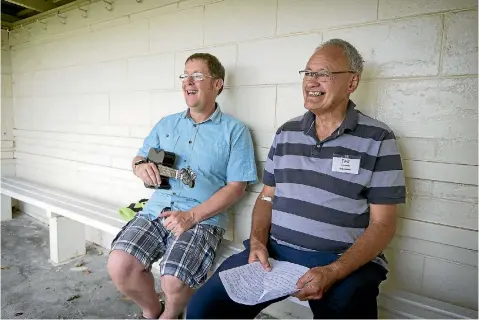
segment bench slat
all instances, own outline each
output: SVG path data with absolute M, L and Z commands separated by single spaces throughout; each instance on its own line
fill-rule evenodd
M 5 182 L 2 178 L 2 187 L 5 187 L 9 186 L 24 190 L 34 194 L 40 195 L 46 198 L 67 204 L 71 206 L 76 207 L 83 210 L 89 211 L 97 215 L 102 216 L 108 219 L 114 219 L 112 220 L 123 222 L 123 220 L 119 217 L 117 208 L 113 206 L 109 206 L 105 204 L 101 207 L 95 204 L 91 205 L 91 202 L 88 201 L 79 197 L 67 196 L 62 195 L 62 193 L 50 188 L 43 189 L 43 186 L 22 181 L 15 181 L 12 179 L 5 179 Z
M 98 211 L 94 212 L 75 206 L 69 204 L 46 196 L 5 183 L 2 180 L 1 191 L 2 193 L 11 197 L 55 213 L 80 222 L 86 225 L 91 226 L 111 234 L 116 234 L 125 223 L 119 218 L 99 214 Z
M 113 215 L 117 214 L 117 207 L 103 203 L 90 199 L 86 199 L 85 197 L 75 196 L 71 194 L 43 185 L 37 183 L 33 183 L 29 181 L 17 178 L 7 178 L 1 177 L 2 184 L 14 186 L 18 188 L 28 190 L 32 192 L 50 197 L 61 201 L 67 203 L 84 208 L 88 208 L 88 210 L 95 212 L 109 212 L 113 213 Z

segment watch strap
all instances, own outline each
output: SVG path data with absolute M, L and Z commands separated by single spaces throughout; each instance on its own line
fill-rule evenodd
M 146 163 L 148 162 L 144 159 L 143 159 L 136 161 L 134 164 L 135 167 L 140 164 Z

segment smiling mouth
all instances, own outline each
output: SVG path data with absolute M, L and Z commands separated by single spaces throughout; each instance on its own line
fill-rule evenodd
M 325 92 L 315 91 L 308 91 L 308 96 L 321 96 L 325 94 Z
M 189 95 L 194 95 L 199 91 L 197 90 L 186 90 L 186 93 Z

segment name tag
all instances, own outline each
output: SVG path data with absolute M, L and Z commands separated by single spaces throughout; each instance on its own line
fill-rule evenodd
M 335 172 L 339 172 L 351 174 L 357 174 L 359 173 L 360 163 L 360 156 L 344 155 L 333 155 L 332 167 L 332 171 Z

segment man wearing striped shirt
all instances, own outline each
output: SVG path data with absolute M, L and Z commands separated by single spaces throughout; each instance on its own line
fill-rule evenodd
M 300 264 L 310 268 L 298 281 L 296 297 L 308 301 L 315 318 L 377 318 L 377 298 L 380 283 L 387 277 L 387 262 L 382 252 L 394 236 L 397 218 L 397 204 L 405 202 L 404 174 L 394 133 L 388 126 L 359 112 L 349 97 L 358 86 L 363 68 L 363 58 L 350 43 L 340 39 L 332 39 L 317 48 L 302 71 L 304 103 L 306 113 L 283 124 L 277 131 L 265 165 L 263 181 L 264 187 L 256 202 L 253 213 L 250 241 L 245 241 L 246 250 L 227 259 L 210 279 L 194 296 L 187 309 L 187 318 L 253 318 L 265 307 L 287 297 L 251 306 L 238 304 L 229 298 L 218 276 L 221 271 L 258 260 L 269 270 L 268 257 Z

